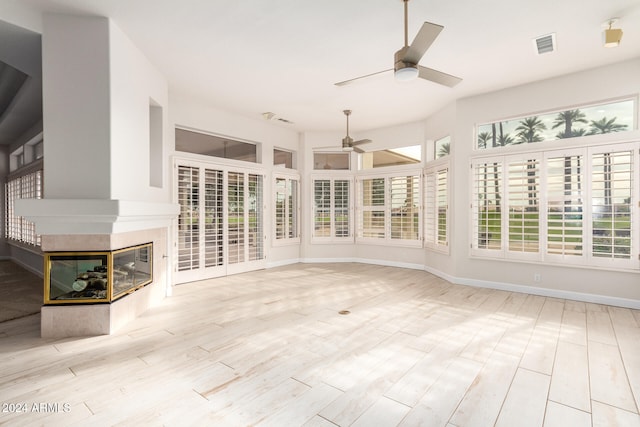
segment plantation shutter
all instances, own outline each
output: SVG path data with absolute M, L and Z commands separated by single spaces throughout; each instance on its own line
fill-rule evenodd
M 472 249 L 480 250 L 486 255 L 502 255 L 502 208 L 503 162 L 480 160 L 472 165 L 472 180 L 473 198 L 471 206 L 473 222 Z
M 449 236 L 449 219 L 448 165 L 442 165 L 437 168 L 428 169 L 425 178 L 425 246 L 443 251 L 448 252 Z
M 223 201 L 224 196 L 223 183 L 223 172 L 219 170 L 215 170 L 205 169 L 205 197 L 204 201 L 205 207 L 204 235 L 205 267 L 212 267 L 224 265 L 224 246 L 223 229 L 224 212 Z
M 419 176 L 402 176 L 400 177 L 390 177 L 389 183 L 391 210 L 389 217 L 390 221 L 390 239 L 413 240 L 419 240 L 419 208 L 420 204 L 419 197 Z
M 247 213 L 248 217 L 248 260 L 252 261 L 264 259 L 264 238 L 263 215 L 263 176 L 258 174 L 248 174 L 248 197 L 246 201 L 248 209 Z
M 275 239 L 283 239 L 287 236 L 286 232 L 287 210 L 287 180 L 284 178 L 276 178 L 275 183 Z
M 441 246 L 448 246 L 449 240 L 449 197 L 448 168 L 438 170 L 436 177 L 436 186 L 435 190 L 436 200 L 435 206 L 436 208 L 437 238 L 436 243 Z
M 508 251 L 512 252 L 511 256 L 517 258 L 529 258 L 538 259 L 540 251 L 540 200 L 541 182 L 540 159 L 529 155 L 523 158 L 510 158 L 507 162 L 507 177 L 506 187 L 508 210 L 507 224 L 508 228 Z
M 585 209 L 584 202 L 584 155 L 567 153 L 561 157 L 548 157 L 546 166 L 547 196 L 546 214 L 547 218 L 547 236 L 546 249 L 548 256 L 561 258 L 566 262 L 571 262 L 570 258 L 581 258 L 584 254 L 584 213 Z
M 238 172 L 229 172 L 227 189 L 228 199 L 228 263 L 233 264 L 240 263 L 245 261 L 245 249 L 244 251 L 245 239 L 245 174 Z
M 361 206 L 360 237 L 382 239 L 386 238 L 385 227 L 385 215 L 386 211 L 385 200 L 385 178 L 374 178 L 372 179 L 363 179 L 361 182 Z
M 314 224 L 313 237 L 331 237 L 331 181 L 327 179 L 318 179 L 314 181 Z
M 350 191 L 349 187 L 350 181 L 346 180 L 335 180 L 333 192 L 334 196 L 334 207 L 333 212 L 334 218 L 333 222 L 334 226 L 334 233 L 335 237 L 349 237 L 350 233 L 350 218 L 349 211 L 350 201 L 349 199 Z
M 620 147 L 620 151 L 614 151 L 610 148 L 602 152 L 596 152 L 591 155 L 591 260 L 594 264 L 603 266 L 616 265 L 623 267 L 634 267 L 632 256 L 633 251 L 632 236 L 636 231 L 634 225 L 634 177 L 637 173 L 634 167 L 634 162 L 637 158 L 634 150 L 625 145 Z
M 180 213 L 178 219 L 178 271 L 185 271 L 199 268 L 200 264 L 199 249 L 200 251 L 199 224 L 199 179 L 200 171 L 198 167 L 184 166 L 180 165 L 178 168 L 178 200 L 180 207 Z
M 288 235 L 290 239 L 299 238 L 298 215 L 298 181 L 294 179 L 288 180 L 289 184 L 288 190 L 287 201 L 286 205 L 288 210 L 287 213 Z

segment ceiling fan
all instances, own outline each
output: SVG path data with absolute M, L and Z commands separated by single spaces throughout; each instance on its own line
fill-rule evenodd
M 366 152 L 360 148 L 359 149 L 359 145 L 370 143 L 373 142 L 369 139 L 365 139 L 354 141 L 349 135 L 349 117 L 353 111 L 350 110 L 342 110 L 346 117 L 346 136 L 342 140 L 342 151 L 348 152 L 353 151 L 360 153 Z M 327 149 L 334 148 L 336 147 L 316 147 L 322 149 Z
M 421 28 L 412 43 L 408 46 L 408 4 L 409 0 L 402 0 L 404 4 L 404 46 L 394 54 L 394 68 L 362 76 L 352 79 L 336 83 L 335 86 L 343 86 L 364 78 L 388 72 L 393 70 L 396 81 L 409 81 L 418 77 L 427 80 L 450 87 L 457 85 L 462 79 L 436 70 L 418 65 L 418 63 L 444 27 L 433 23 L 424 22 Z
M 362 153 L 365 151 L 357 146 L 364 144 L 373 142 L 369 139 L 365 139 L 354 141 L 349 135 L 349 117 L 352 111 L 350 110 L 342 110 L 346 117 L 346 136 L 342 140 L 342 151 L 354 151 L 358 153 Z

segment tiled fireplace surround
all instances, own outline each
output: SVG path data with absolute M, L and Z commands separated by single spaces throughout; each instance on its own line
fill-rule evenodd
M 166 296 L 167 272 L 167 228 L 157 228 L 145 230 L 113 234 L 94 234 L 42 235 L 42 252 L 53 252 L 110 251 L 145 243 L 153 242 L 153 282 L 142 288 L 109 304 L 94 304 L 43 306 L 41 310 L 41 337 L 46 338 L 55 338 L 111 334 L 123 325 L 129 322 L 153 305 L 157 304 Z

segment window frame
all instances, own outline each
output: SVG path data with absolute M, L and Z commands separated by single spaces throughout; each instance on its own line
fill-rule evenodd
M 549 149 L 554 149 L 567 141 L 578 140 L 585 138 L 589 141 L 598 139 L 602 134 L 591 134 L 577 135 L 565 138 L 546 139 L 524 143 L 509 143 L 492 147 L 487 146 L 483 148 L 478 145 L 481 127 L 491 125 L 499 125 L 505 122 L 523 120 L 541 116 L 549 116 L 573 110 L 588 109 L 620 103 L 627 102 L 633 102 L 632 111 L 633 122 L 631 127 L 620 132 L 616 131 L 611 131 L 604 134 L 605 135 L 628 134 L 638 129 L 638 94 L 633 94 L 615 98 L 596 101 L 535 112 L 527 114 L 521 114 L 495 119 L 488 120 L 477 123 L 474 127 L 473 151 L 479 154 L 482 153 L 494 152 L 494 150 L 501 150 L 507 147 L 512 147 L 521 145 L 538 144 L 555 144 Z
M 354 244 L 354 179 L 351 173 L 338 173 L 334 170 L 331 175 L 325 174 L 312 174 L 310 181 L 310 199 L 311 210 L 310 233 L 310 244 Z M 329 223 L 329 236 L 318 236 L 316 232 L 316 206 L 315 202 L 316 194 L 316 181 L 329 181 L 330 190 Z M 347 236 L 336 236 L 336 202 L 335 181 L 344 181 L 348 182 L 349 188 L 347 193 L 349 198 L 347 207 L 348 213 L 348 231 Z
M 423 224 L 424 240 L 424 245 L 427 249 L 446 254 L 450 254 L 450 243 L 451 239 L 450 232 L 451 217 L 450 213 L 451 199 L 451 165 L 449 159 L 445 159 L 432 162 L 424 169 L 423 183 L 424 191 Z M 445 237 L 444 241 L 440 240 L 439 226 L 442 216 L 440 212 L 441 203 L 445 202 L 445 210 L 444 217 L 445 227 L 444 231 Z M 446 172 L 446 184 L 444 198 L 439 193 L 440 188 L 439 185 L 440 175 Z
M 356 178 L 356 185 L 357 197 L 356 202 L 357 220 L 356 243 L 379 245 L 422 248 L 424 239 L 423 228 L 423 168 L 399 168 L 393 171 L 386 171 L 382 173 L 378 170 L 374 173 L 367 171 L 369 173 L 361 173 Z M 417 197 L 417 201 L 414 205 L 418 215 L 417 222 L 417 239 L 394 238 L 392 225 L 393 219 L 393 209 L 392 202 L 393 190 L 391 186 L 394 178 L 405 178 L 410 176 L 416 178 L 417 188 L 414 193 Z M 384 236 L 379 238 L 364 236 L 364 221 L 363 217 L 364 213 L 372 210 L 379 211 L 382 209 L 365 209 L 364 204 L 364 181 L 373 179 L 384 179 Z
M 41 245 L 41 236 L 36 233 L 35 223 L 27 220 L 23 217 L 15 214 L 15 200 L 28 198 L 37 199 L 42 199 L 44 194 L 44 176 L 43 159 L 41 158 L 30 163 L 10 173 L 7 177 L 4 187 L 5 192 L 4 225 L 4 237 L 9 244 L 14 244 L 31 248 L 39 248 Z
M 524 153 L 477 157 L 471 160 L 471 169 L 470 180 L 472 213 L 469 219 L 470 256 L 474 258 L 495 259 L 502 259 L 510 261 L 527 261 L 566 266 L 573 266 L 619 270 L 640 270 L 640 227 L 636 225 L 640 212 L 640 140 L 601 144 L 594 144 L 554 149 L 538 150 Z M 476 217 L 477 191 L 474 169 L 475 165 L 496 163 L 501 165 L 501 174 L 500 193 L 504 202 L 508 201 L 507 184 L 509 179 L 508 166 L 511 160 L 536 158 L 540 159 L 538 205 L 539 219 L 538 252 L 524 254 L 509 250 L 509 224 L 508 205 L 503 204 L 503 214 L 501 218 L 501 236 L 499 249 L 480 248 L 476 242 L 478 238 Z M 630 164 L 629 190 L 630 200 L 628 204 L 629 214 L 630 253 L 627 258 L 601 256 L 594 256 L 594 183 L 593 166 L 594 156 L 606 153 L 623 153 L 628 151 L 631 157 Z M 576 194 L 572 187 L 561 190 L 555 201 L 571 201 L 567 197 L 578 197 L 582 200 L 580 213 L 581 219 L 580 245 L 581 254 L 573 255 L 569 252 L 555 253 L 549 252 L 550 212 L 553 203 L 552 194 L 552 176 L 548 174 L 551 160 L 580 156 L 580 169 L 575 181 L 579 183 L 580 194 Z

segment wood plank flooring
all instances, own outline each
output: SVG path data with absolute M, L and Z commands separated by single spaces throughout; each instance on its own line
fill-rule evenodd
M 424 271 L 360 264 L 299 264 L 176 286 L 174 295 L 111 336 L 49 340 L 39 338 L 39 314 L 0 324 L 0 425 L 119 426 L 159 425 L 172 426 L 435 426 L 459 427 L 468 426 L 640 426 L 640 312 L 628 309 L 486 289 L 452 285 Z
M 12 262 L 8 260 L 0 260 L 0 322 L 14 319 L 34 314 L 39 313 L 43 302 L 43 279 Z

